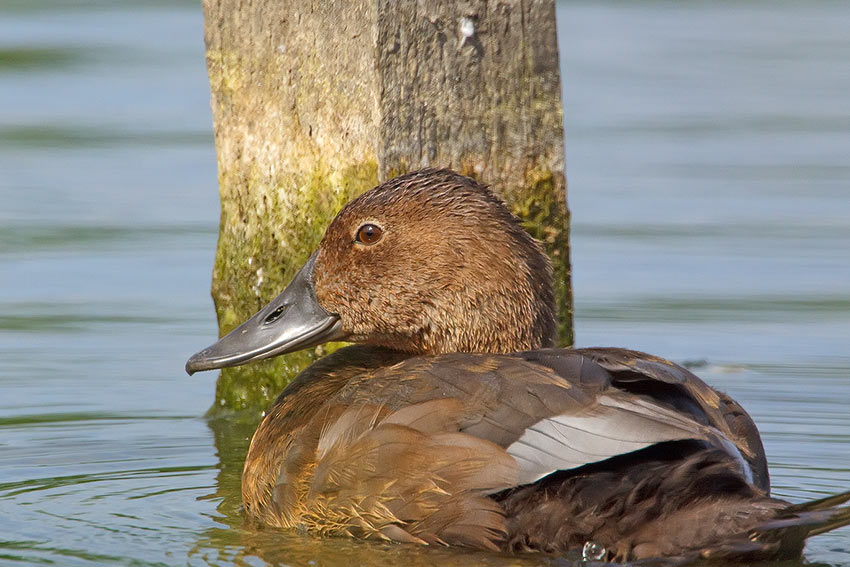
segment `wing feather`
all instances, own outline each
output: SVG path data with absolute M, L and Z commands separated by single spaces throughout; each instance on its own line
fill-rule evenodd
M 526 484 L 534 482 L 556 471 L 572 469 L 642 449 L 661 442 L 689 439 L 707 440 L 711 438 L 708 428 L 644 400 L 628 400 L 610 396 L 600 396 L 596 407 L 581 413 L 567 413 L 546 417 L 527 428 L 519 439 L 507 447 L 508 453 L 520 462 L 520 484 Z

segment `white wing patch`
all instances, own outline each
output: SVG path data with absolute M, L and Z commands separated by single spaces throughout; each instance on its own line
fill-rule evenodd
M 543 419 L 527 429 L 519 439 L 507 447 L 507 451 L 520 465 L 519 484 L 532 483 L 558 470 L 568 470 L 638 450 L 660 442 L 689 439 L 708 439 L 720 434 L 677 413 L 642 399 L 625 400 L 602 396 L 597 406 L 582 414 L 565 414 Z

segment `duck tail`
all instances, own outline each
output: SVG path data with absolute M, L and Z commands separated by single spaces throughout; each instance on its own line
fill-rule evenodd
M 850 499 L 850 490 L 824 498 L 788 506 L 778 511 L 775 518 L 759 524 L 745 533 L 700 551 L 700 557 L 707 559 L 744 560 L 759 560 L 786 559 L 799 556 L 807 538 L 850 525 L 850 505 L 844 506 Z

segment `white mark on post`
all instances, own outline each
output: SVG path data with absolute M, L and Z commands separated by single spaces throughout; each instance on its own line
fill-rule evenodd
M 475 34 L 475 25 L 473 20 L 466 17 L 461 17 L 459 25 L 460 37 L 460 41 L 458 49 L 462 48 L 470 38 L 472 38 Z

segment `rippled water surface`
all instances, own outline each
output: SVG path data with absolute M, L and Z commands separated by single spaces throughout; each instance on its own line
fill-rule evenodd
M 319 539 L 243 528 L 239 508 L 239 470 L 254 423 L 203 418 L 213 398 L 214 376 L 186 377 L 181 369 L 186 356 L 213 340 L 216 330 L 208 289 L 218 224 L 215 160 L 203 56 L 201 8 L 195 2 L 10 0 L 0 6 L 0 368 L 0 564 L 111 565 L 482 565 L 551 564 L 556 560 Z M 744 403 L 763 430 L 777 495 L 798 501 L 850 488 L 850 104 L 850 35 L 846 31 L 850 10 L 844 2 L 769 3 L 570 2 L 559 7 L 562 66 L 564 70 L 577 336 L 580 345 L 622 345 L 651 351 L 691 365 L 697 372 Z M 808 547 L 808 561 L 835 566 L 850 563 L 850 529 L 815 539 Z

